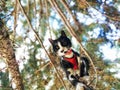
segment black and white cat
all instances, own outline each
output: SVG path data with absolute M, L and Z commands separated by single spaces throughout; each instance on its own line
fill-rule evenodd
M 54 39 L 49 39 L 50 43 L 52 44 L 53 50 L 60 58 L 61 56 L 61 58 L 60 62 L 61 66 L 65 72 L 68 79 L 72 84 L 72 85 L 76 87 L 76 90 L 90 90 L 92 89 L 88 89 L 86 85 L 83 83 L 79 81 L 79 80 L 80 77 L 84 77 L 89 76 L 88 69 L 89 71 L 89 64 L 88 59 L 84 57 L 80 57 L 80 55 L 72 49 L 72 44 L 70 40 L 66 35 L 64 31 L 61 31 L 61 35 L 58 39 L 52 40 Z

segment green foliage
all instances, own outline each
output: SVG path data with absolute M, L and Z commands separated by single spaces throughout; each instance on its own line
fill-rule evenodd
M 97 69 L 98 77 L 97 90 L 120 90 L 120 86 L 119 79 L 113 76 L 119 72 L 111 72 L 110 69 L 114 69 L 119 67 L 114 67 L 116 64 L 116 62 L 119 63 L 119 58 L 116 59 L 114 63 L 109 59 L 105 59 L 104 55 L 102 51 L 100 51 L 100 47 L 105 45 L 106 44 L 110 43 L 111 44 L 111 48 L 113 47 L 118 49 L 119 51 L 120 42 L 119 38 L 113 40 L 114 36 L 108 34 L 112 34 L 115 33 L 120 29 L 119 26 L 119 15 L 118 10 L 119 9 L 115 8 L 114 3 L 119 4 L 119 1 L 109 1 L 112 3 L 111 5 L 106 3 L 106 1 L 104 2 L 93 0 L 87 0 L 87 5 L 85 2 L 81 2 L 81 0 L 65 0 L 76 19 L 80 24 L 82 29 L 76 29 L 76 25 L 69 14 L 65 7 L 62 4 L 60 0 L 57 0 L 57 3 L 62 10 L 65 15 L 72 26 L 78 38 L 80 38 L 82 44 L 92 58 L 93 62 Z M 12 18 L 8 19 L 8 17 L 3 17 L 9 15 L 9 17 L 15 17 L 15 6 L 14 8 L 15 3 L 14 3 L 9 0 L 7 2 L 1 3 L 0 4 L 0 10 L 2 6 L 2 12 L 0 12 L 0 18 L 2 18 L 6 21 L 13 21 L 11 25 L 5 24 L 9 26 L 10 26 L 10 30 L 15 34 L 15 36 L 13 35 L 14 39 L 15 51 L 16 51 L 20 48 L 24 49 L 23 55 L 19 56 L 20 63 L 24 63 L 21 65 L 23 65 L 22 69 L 20 69 L 23 80 L 24 86 L 25 86 L 25 90 L 45 90 L 51 83 L 50 90 L 64 90 L 64 87 L 60 81 L 60 80 L 54 68 L 51 64 L 49 59 L 46 53 L 42 52 L 44 51 L 40 44 L 31 30 L 26 19 L 24 15 L 19 8 L 16 13 L 17 21 L 15 30 L 13 30 L 13 24 L 15 20 Z M 54 63 L 53 64 L 57 67 L 58 71 L 63 78 L 66 76 L 64 74 L 60 67 L 58 58 L 52 53 L 51 55 L 51 49 L 45 37 L 50 38 L 58 37 L 60 35 L 59 31 L 64 30 L 69 38 L 72 40 L 72 36 L 68 33 L 66 28 L 64 24 L 61 20 L 59 16 L 51 6 L 48 0 L 20 0 L 27 16 L 28 16 L 30 22 L 35 30 L 38 34 L 42 41 L 45 46 L 45 47 L 52 57 Z M 0 78 L 2 89 L 0 87 L 0 90 L 4 90 L 4 88 L 8 88 L 10 84 L 8 72 L 0 72 Z M 88 4 L 101 14 L 105 20 L 101 21 L 101 18 L 100 18 L 95 14 L 92 16 L 88 10 L 91 8 L 87 6 Z M 90 72 L 91 76 L 94 76 L 95 72 L 94 73 L 93 68 L 91 64 Z M 91 24 L 86 24 L 88 18 L 94 20 L 94 22 L 89 23 Z M 63 79 L 66 85 L 67 86 L 71 88 L 71 86 L 67 80 Z M 99 28 L 98 34 L 97 35 L 94 29 Z M 77 44 L 77 47 L 73 46 L 74 47 L 79 51 L 79 47 Z M 110 25 L 111 24 L 117 29 L 113 29 Z M 82 17 L 76 14 L 80 13 L 80 14 L 84 16 Z M 92 82 L 93 86 L 95 81 Z M 25 46 L 27 46 L 25 48 L 21 48 Z M 86 21 L 83 20 L 86 19 Z M 94 12 L 93 10 L 92 13 Z M 57 25 L 58 22 L 58 27 Z
M 0 77 L 1 85 L 0 90 L 4 90 L 8 89 L 11 90 L 12 89 L 9 84 L 10 83 L 9 76 L 8 72 L 4 73 L 5 72 L 0 72 Z

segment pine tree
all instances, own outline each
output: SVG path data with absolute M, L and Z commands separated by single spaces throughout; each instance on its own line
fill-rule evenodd
M 114 77 L 114 73 L 115 74 L 119 72 L 111 72 L 110 69 L 115 67 L 117 70 L 116 63 L 119 63 L 119 58 L 112 63 L 109 59 L 105 60 L 103 52 L 100 49 L 100 47 L 109 44 L 111 48 L 117 48 L 119 51 L 119 38 L 116 38 L 118 35 L 120 27 L 119 26 L 120 17 L 119 10 L 119 1 L 115 1 L 81 0 L 24 0 L 14 0 L 14 3 L 9 0 L 4 1 L 2 0 L 0 2 L 0 18 L 2 18 L 0 25 L 0 40 L 0 53 L 3 58 L 3 55 L 6 59 L 8 67 L 7 67 L 9 72 L 12 72 L 13 78 L 15 77 L 19 78 L 20 82 L 15 85 L 20 86 L 22 88 L 24 83 L 25 90 L 44 90 L 50 88 L 50 90 L 58 90 L 58 89 L 62 90 L 74 88 L 72 86 L 66 78 L 64 73 L 60 67 L 59 58 L 52 52 L 51 48 L 48 44 L 47 38 L 51 37 L 52 38 L 60 36 L 59 31 L 64 30 L 73 43 L 73 47 L 82 55 L 82 54 L 89 58 L 89 55 L 92 60 L 93 64 L 91 63 L 90 73 L 91 77 L 91 86 L 95 87 L 96 90 L 109 90 L 113 89 L 118 90 L 120 89 L 119 85 L 120 85 L 118 78 Z M 7 79 L 0 79 L 2 83 L 2 89 L 10 85 L 11 89 L 11 84 L 8 72 L 1 72 L 0 75 L 2 78 L 5 74 Z M 16 61 L 15 54 L 18 54 L 19 48 L 23 51 L 19 58 L 18 63 Z M 18 70 L 18 66 L 22 63 L 22 69 Z M 75 43 L 71 40 L 76 40 L 77 42 Z M 7 24 L 12 21 L 11 25 Z M 14 73 L 18 73 L 18 76 L 15 74 Z M 97 72 L 97 78 L 95 77 Z M 21 83 L 23 79 L 23 84 Z M 98 79 L 97 81 L 96 83 L 96 79 Z M 2 22 L 5 21 L 5 23 Z M 96 71 L 93 70 L 96 69 Z M 20 89 L 18 90 L 24 90 Z

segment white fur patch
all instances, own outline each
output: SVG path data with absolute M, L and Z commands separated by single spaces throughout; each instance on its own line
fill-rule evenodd
M 76 90 L 85 90 L 84 87 L 85 85 L 81 83 L 78 83 L 76 86 Z
M 68 48 L 67 47 L 63 47 L 60 43 L 59 41 L 58 43 L 59 49 L 57 53 L 58 55 L 58 56 L 62 57 L 63 56 L 67 58 L 69 58 L 73 57 L 73 52 L 72 52 L 68 55 L 67 55 L 64 53 L 68 51 Z
M 73 80 L 75 79 L 70 76 L 74 75 L 74 70 L 70 68 L 66 71 L 69 71 L 70 72 L 69 77 L 68 75 L 69 80 Z
M 58 55 L 58 56 L 62 57 L 60 56 L 64 56 L 64 52 L 61 52 L 64 50 L 64 46 L 63 48 L 61 44 L 59 43 L 61 42 L 58 42 L 59 49 L 57 53 Z

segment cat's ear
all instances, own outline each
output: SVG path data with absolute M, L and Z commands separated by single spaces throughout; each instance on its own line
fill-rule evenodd
M 50 38 L 49 39 L 49 40 L 52 45 L 54 40 Z
M 61 34 L 61 36 L 67 37 L 64 31 L 62 29 Z

